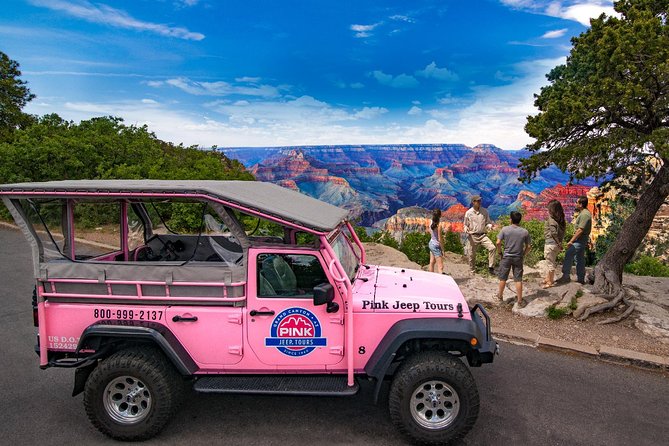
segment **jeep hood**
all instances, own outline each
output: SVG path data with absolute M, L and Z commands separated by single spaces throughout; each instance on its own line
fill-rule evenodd
M 371 266 L 369 270 L 361 271 L 354 285 L 355 307 L 357 311 L 366 312 L 457 313 L 457 307 L 460 303 L 467 319 L 469 315 L 467 303 L 458 286 L 450 276 L 417 270 L 380 266 Z

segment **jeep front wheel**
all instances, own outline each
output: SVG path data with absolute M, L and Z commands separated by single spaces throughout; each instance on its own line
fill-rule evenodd
M 102 362 L 93 370 L 86 383 L 84 394 L 84 405 L 89 419 L 98 430 L 114 439 L 130 441 L 149 439 L 160 431 L 177 409 L 182 396 L 183 382 L 172 366 L 160 352 L 150 347 L 144 348 L 138 347 L 117 352 Z
M 419 444 L 429 445 L 446 444 L 462 439 L 473 426 L 478 416 L 479 398 L 475 382 L 467 367 L 457 358 L 441 352 L 423 352 L 412 356 L 401 365 L 396 374 L 391 385 L 389 399 L 389 407 L 391 418 L 396 426 L 406 435 Z

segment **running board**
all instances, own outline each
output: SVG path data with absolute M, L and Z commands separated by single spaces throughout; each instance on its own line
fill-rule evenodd
M 315 396 L 352 396 L 358 392 L 359 386 L 356 381 L 350 388 L 347 384 L 347 375 L 221 375 L 215 376 L 205 376 L 200 378 L 194 383 L 193 388 L 196 392 L 209 393 L 260 394 Z

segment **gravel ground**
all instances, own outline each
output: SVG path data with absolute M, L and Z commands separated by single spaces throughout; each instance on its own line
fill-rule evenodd
M 488 309 L 494 328 L 501 328 L 527 332 L 550 338 L 591 346 L 595 348 L 605 345 L 644 353 L 669 357 L 669 344 L 661 343 L 646 335 L 636 328 L 631 318 L 617 323 L 598 326 L 597 322 L 606 319 L 609 315 L 595 315 L 584 321 L 578 321 L 568 316 L 554 321 L 546 318 L 530 318 L 512 314 L 510 305 L 501 307 L 493 307 Z

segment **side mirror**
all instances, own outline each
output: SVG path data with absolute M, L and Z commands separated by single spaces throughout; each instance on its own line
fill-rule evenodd
M 334 302 L 334 290 L 333 286 L 329 283 L 323 283 L 318 285 L 313 288 L 313 301 L 315 306 L 327 304 L 326 312 L 330 313 L 336 313 L 339 309 L 339 305 Z

